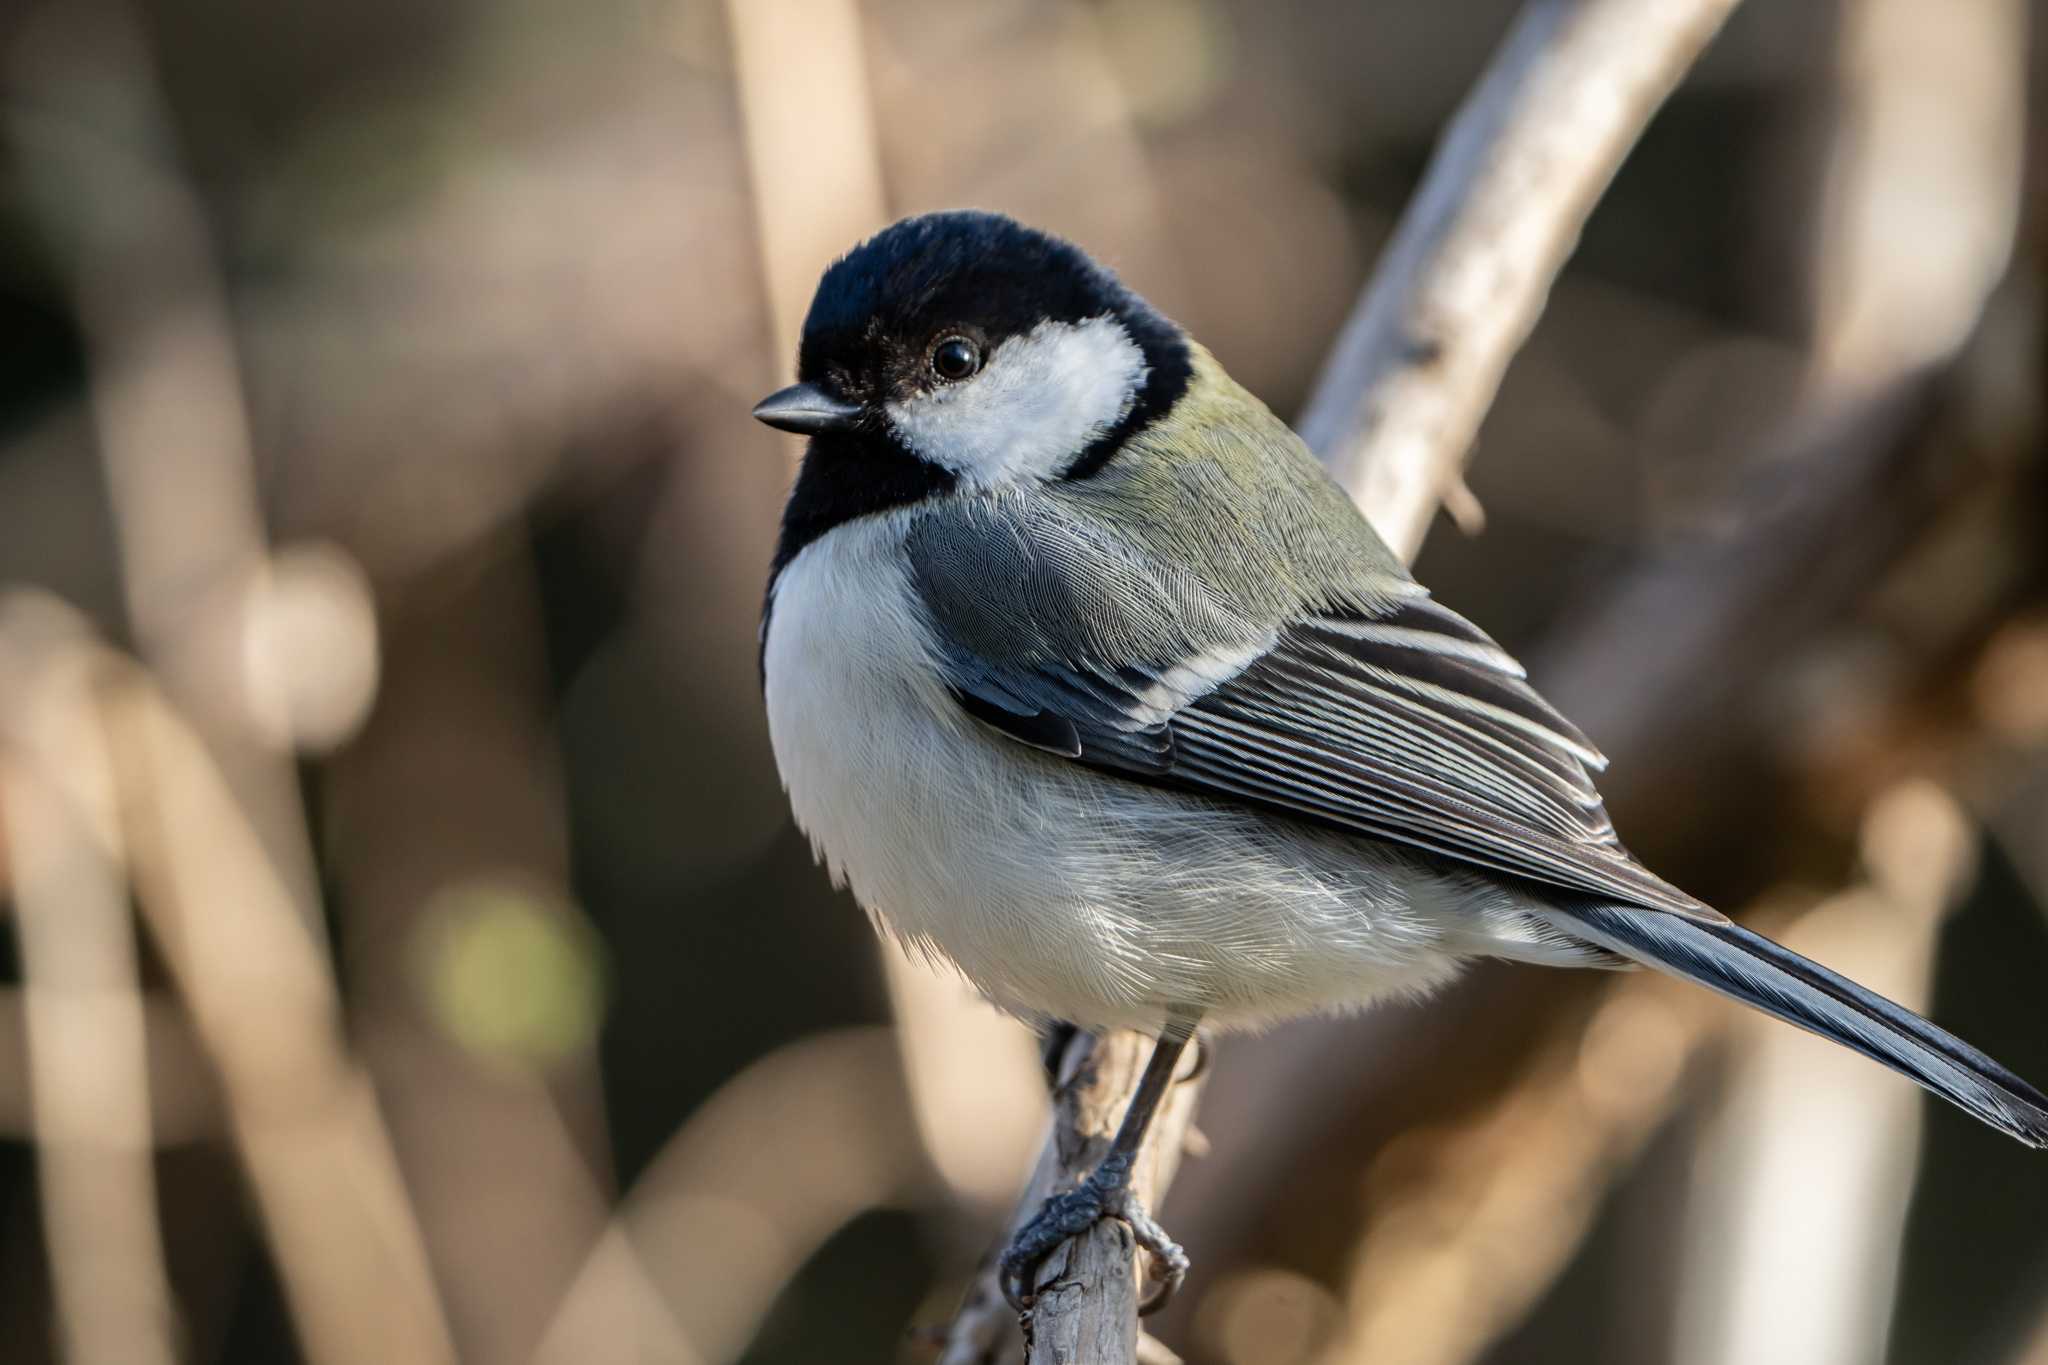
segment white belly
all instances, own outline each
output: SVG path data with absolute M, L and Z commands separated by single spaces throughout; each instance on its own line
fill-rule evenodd
M 1095 1026 L 1157 1027 L 1169 1008 L 1195 1008 L 1223 1027 L 1366 1003 L 1389 990 L 1421 990 L 1450 976 L 1458 957 L 1492 947 L 1473 941 L 1486 893 L 1473 879 L 1442 877 L 1384 847 L 1117 780 L 1018 745 L 965 716 L 946 692 L 931 662 L 900 551 L 906 512 L 849 522 L 806 548 L 781 575 L 764 652 L 770 735 L 795 816 L 835 878 L 904 942 L 950 961 L 1000 1007 Z

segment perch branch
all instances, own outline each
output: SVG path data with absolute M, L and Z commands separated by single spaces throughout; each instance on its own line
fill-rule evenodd
M 974 1283 L 946 1341 L 939 1365 L 1000 1365 L 1028 1358 L 1031 1365 L 1078 1361 L 1141 1361 L 1161 1365 L 1175 1358 L 1136 1328 L 1139 1287 L 1133 1274 L 1134 1243 L 1127 1225 L 1107 1219 L 1051 1255 L 1038 1274 L 1040 1293 L 1022 1340 L 994 1272 L 994 1257 L 1050 1195 L 1072 1186 L 1104 1155 L 1139 1081 L 1152 1041 L 1133 1031 L 1117 1031 L 1098 1039 L 1077 1033 L 1062 1056 L 1051 1131 L 1027 1188 L 1000 1242 Z M 1172 1132 L 1172 1142 L 1147 1142 L 1134 1175 L 1133 1190 L 1150 1205 L 1170 1183 L 1185 1147 L 1202 1081 L 1183 1064 L 1181 1076 L 1155 1115 L 1153 1133 Z
M 1510 359 L 1529 332 L 1589 213 L 1650 117 L 1734 7 L 1734 0 L 1536 0 L 1527 7 L 1436 150 L 1427 175 L 1330 357 L 1301 424 L 1301 432 L 1403 559 L 1413 559 L 1438 504 L 1463 492 L 1458 470 Z M 1061 1291 L 1041 1298 L 1028 1325 L 1032 1360 L 1132 1360 L 1138 1347 L 1130 1238 L 1113 1224 L 1096 1228 L 1057 1270 Z M 1136 1082 L 1138 1066 L 1104 1063 L 1081 1073 L 1084 1095 L 1063 1104 L 1013 1227 L 1050 1193 L 1078 1183 L 1101 1148 L 1073 1126 L 1081 1114 L 1121 1115 Z M 990 1258 L 948 1334 L 940 1365 L 1002 1365 L 1017 1358 Z M 1185 1084 L 1151 1130 L 1147 1153 L 1180 1151 L 1190 1132 L 1198 1087 Z M 1107 1058 L 1141 1055 L 1145 1040 L 1118 1032 L 1094 1046 Z M 1161 1161 L 1145 1197 L 1156 1208 L 1173 1165 Z M 1060 1356 L 1083 1343 L 1104 1353 Z

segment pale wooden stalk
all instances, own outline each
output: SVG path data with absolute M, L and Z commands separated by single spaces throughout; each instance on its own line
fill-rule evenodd
M 0 833 L 13 867 L 16 917 L 24 980 L 26 1056 L 43 1232 L 48 1247 L 59 1354 L 76 1365 L 168 1365 L 177 1360 L 175 1314 L 158 1224 L 143 1000 L 120 851 L 112 773 L 92 694 L 93 653 L 70 623 L 17 598 L 0 619 Z

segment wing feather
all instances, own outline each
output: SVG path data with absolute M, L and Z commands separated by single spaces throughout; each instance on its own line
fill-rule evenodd
M 1160 636 L 1147 657 L 1107 660 L 1085 641 L 1130 635 L 1131 619 L 1075 625 L 1045 617 L 1005 623 L 987 615 L 987 595 L 957 580 L 931 587 L 934 569 L 910 546 L 940 654 L 957 698 L 967 713 L 1028 745 L 1108 772 L 1411 847 L 1493 873 L 1625 903 L 1717 920 L 1721 917 L 1639 866 L 1621 846 L 1590 775 L 1606 762 L 1592 742 L 1530 687 L 1518 662 L 1482 631 L 1403 578 L 1339 605 L 1293 611 L 1273 626 L 1242 618 L 1183 576 L 1168 582 L 1138 576 L 1139 556 L 1100 557 L 1101 529 L 1064 539 L 1056 526 L 1040 525 L 1022 539 L 1008 533 L 1000 546 L 1036 583 L 1052 572 L 1062 590 L 1027 594 L 1027 602 L 1133 602 L 1136 617 L 1163 599 L 1191 601 L 1205 617 L 1203 632 L 1192 640 Z M 964 558 L 957 542 L 946 553 L 953 564 Z M 1063 652 L 1060 638 L 1085 642 Z

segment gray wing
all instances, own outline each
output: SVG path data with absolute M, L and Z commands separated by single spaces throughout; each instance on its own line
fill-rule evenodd
M 1389 578 L 1347 601 L 1308 605 L 1262 621 L 1183 571 L 1137 552 L 1100 526 L 1036 515 L 1012 520 L 966 518 L 909 538 L 906 548 L 954 696 L 968 714 L 1017 740 L 1107 772 L 1394 842 L 1511 877 L 1624 903 L 1718 919 L 1719 915 L 1642 868 L 1621 847 L 1590 775 L 1605 763 L 1591 742 L 1529 687 L 1517 662 L 1481 631 L 1404 578 Z M 988 607 L 998 597 L 1024 606 L 1006 617 Z

